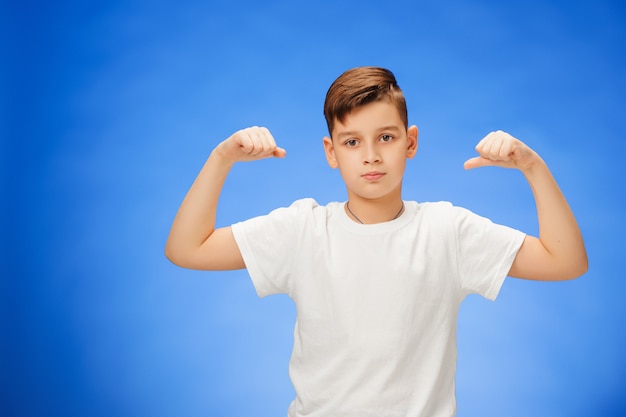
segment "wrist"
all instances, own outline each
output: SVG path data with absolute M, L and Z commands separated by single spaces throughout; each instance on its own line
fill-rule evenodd
M 221 166 L 229 168 L 237 162 L 235 159 L 229 157 L 227 153 L 223 149 L 223 142 L 214 148 L 208 159 L 213 161 L 217 164 Z
M 549 171 L 547 165 L 541 157 L 536 153 L 531 160 L 527 165 L 520 169 L 526 178 L 530 180 L 538 175 L 542 175 Z

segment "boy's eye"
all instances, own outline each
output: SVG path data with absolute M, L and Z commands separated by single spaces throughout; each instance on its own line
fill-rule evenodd
M 380 137 L 380 140 L 383 142 L 388 142 L 392 140 L 394 136 L 386 134 Z
M 358 143 L 359 142 L 355 139 L 350 139 L 343 143 L 349 147 L 353 147 L 357 145 Z

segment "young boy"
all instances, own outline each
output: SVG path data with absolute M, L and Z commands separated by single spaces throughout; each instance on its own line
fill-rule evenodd
M 286 292 L 295 302 L 297 314 L 290 374 L 297 395 L 288 410 L 288 416 L 433 417 L 455 415 L 456 322 L 460 303 L 471 292 L 494 300 L 506 276 L 549 281 L 572 279 L 587 271 L 586 251 L 576 220 L 544 161 L 524 143 L 501 131 L 488 134 L 476 147 L 478 156 L 465 162 L 466 169 L 491 165 L 520 169 L 534 192 L 540 229 L 539 239 L 493 222 L 447 203 L 422 203 L 402 200 L 402 182 L 406 161 L 417 153 L 418 127 L 409 125 L 404 97 L 391 71 L 374 67 L 360 67 L 345 72 L 331 85 L 323 108 L 330 136 L 322 138 L 328 165 L 339 169 L 347 189 L 348 201 L 320 206 L 312 199 L 304 199 L 266 215 L 222 228 L 215 228 L 216 209 L 223 182 L 234 163 L 287 155 L 266 128 L 254 127 L 236 132 L 214 149 L 184 200 L 174 220 L 166 248 L 166 256 L 177 265 L 194 269 L 219 270 L 247 268 L 259 296 Z

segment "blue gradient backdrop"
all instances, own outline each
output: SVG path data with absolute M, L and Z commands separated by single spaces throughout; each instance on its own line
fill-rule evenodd
M 531 192 L 518 172 L 489 168 L 465 173 L 461 163 L 473 154 L 474 144 L 492 129 L 506 129 L 538 150 L 553 170 L 578 217 L 588 248 L 591 270 L 580 280 L 553 284 L 508 280 L 495 304 L 472 296 L 462 306 L 459 328 L 458 416 L 569 417 L 626 415 L 626 367 L 624 247 L 624 118 L 626 102 L 626 15 L 622 2 L 605 0 L 419 1 L 179 1 L 37 2 L 29 0 L 2 5 L 2 103 L 0 163 L 2 168 L 1 415 L 17 416 L 282 416 L 293 396 L 287 370 L 295 308 L 285 296 L 258 299 L 245 271 L 214 273 L 187 271 L 171 265 L 163 256 L 164 243 L 175 211 L 212 147 L 236 130 L 253 124 L 268 126 L 289 157 L 237 166 L 229 177 L 218 213 L 223 226 L 286 205 L 300 197 L 315 197 L 321 204 L 346 198 L 339 175 L 326 166 L 320 140 L 326 131 L 321 108 L 327 87 L 343 70 L 360 65 L 379 65 L 393 69 L 408 99 L 411 122 L 420 126 L 420 150 L 406 172 L 405 199 L 447 200 L 531 233 L 538 233 Z

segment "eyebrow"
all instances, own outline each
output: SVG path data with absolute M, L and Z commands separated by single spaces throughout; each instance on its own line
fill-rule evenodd
M 346 137 L 359 136 L 361 135 L 361 133 L 357 131 L 345 131 L 343 132 L 339 132 L 336 137 L 339 139 Z M 385 126 L 377 129 L 376 132 L 379 133 L 386 131 L 392 131 L 396 133 L 400 132 L 402 130 L 401 129 L 394 125 L 388 125 L 390 126 Z

